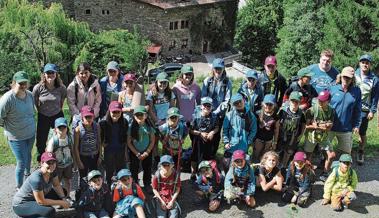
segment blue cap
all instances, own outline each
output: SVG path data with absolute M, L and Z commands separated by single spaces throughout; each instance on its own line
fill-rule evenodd
M 263 103 L 267 103 L 276 104 L 276 100 L 275 95 L 271 94 L 268 94 L 264 96 L 264 98 Z
M 246 78 L 254 78 L 256 81 L 258 78 L 258 73 L 254 70 L 248 70 L 245 75 L 246 75 Z
M 169 155 L 163 155 L 160 159 L 159 165 L 160 164 L 166 163 L 173 164 L 174 164 L 173 158 Z
M 51 71 L 57 73 L 58 71 L 58 66 L 54 64 L 50 63 L 49 63 L 45 65 L 44 68 L 43 72 L 45 73 Z
M 366 60 L 370 62 L 372 62 L 372 56 L 368 54 L 365 54 L 361 56 L 359 60 L 360 61 Z
M 67 127 L 68 125 L 67 121 L 64 117 L 60 117 L 56 119 L 55 122 L 55 128 L 57 128 L 61 126 L 63 126 Z
M 121 169 L 117 174 L 117 179 L 119 179 L 119 181 L 122 177 L 127 176 L 131 176 L 132 175 L 129 169 Z
M 107 66 L 107 71 L 110 70 L 117 70 L 118 71 L 119 70 L 119 66 L 117 62 L 116 61 L 112 61 L 108 63 Z
M 225 67 L 224 60 L 221 58 L 218 58 L 214 59 L 214 60 L 212 64 L 212 67 L 215 68 L 223 68 Z
M 231 103 L 233 104 L 238 101 L 242 100 L 243 98 L 241 94 L 237 93 L 238 94 L 234 94 L 231 98 Z

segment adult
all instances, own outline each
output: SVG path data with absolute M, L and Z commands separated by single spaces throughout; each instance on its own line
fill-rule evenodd
M 117 101 L 118 99 L 118 93 L 123 90 L 122 89 L 123 75 L 121 74 L 121 70 L 118 63 L 116 61 L 112 61 L 107 64 L 106 72 L 107 70 L 107 76 L 103 77 L 100 81 L 101 93 L 102 99 L 100 107 L 100 113 L 98 117 L 103 118 L 107 111 L 110 103 L 112 101 Z
M 70 203 L 65 198 L 65 194 L 62 188 L 57 175 L 55 172 L 57 162 L 54 153 L 46 152 L 41 155 L 41 166 L 28 177 L 20 189 L 13 198 L 12 204 L 14 213 L 21 217 L 49 217 L 47 218 L 55 217 L 55 209 L 51 206 L 56 205 L 66 208 L 70 208 Z
M 177 105 L 183 118 L 186 123 L 190 123 L 192 120 L 192 115 L 194 112 L 196 105 L 200 105 L 201 91 L 199 87 L 194 80 L 194 74 L 193 67 L 189 65 L 185 65 L 181 68 L 181 72 L 177 81 L 172 90 L 177 98 Z
M 38 112 L 37 118 L 37 122 L 36 145 L 38 154 L 37 156 L 37 160 L 39 163 L 41 155 L 45 152 L 46 144 L 48 136 L 50 129 L 54 127 L 55 120 L 60 117 L 65 117 L 62 110 L 65 99 L 67 95 L 67 91 L 65 86 L 60 78 L 58 71 L 58 67 L 54 64 L 49 63 L 45 65 L 39 84 L 35 85 L 33 89 L 33 93 L 34 103 Z
M 319 62 L 318 64 L 314 64 L 307 67 L 311 70 L 313 74 L 310 83 L 316 90 L 318 94 L 319 93 L 324 90 L 329 88 L 333 85 L 335 85 L 337 76 L 340 73 L 337 69 L 332 66 L 333 51 L 329 49 L 328 49 L 321 51 Z
M 299 70 L 297 74 L 298 80 L 291 83 L 289 87 L 286 91 L 283 100 L 284 102 L 288 100 L 290 95 L 293 91 L 297 91 L 301 93 L 302 95 L 299 107 L 304 111 L 305 111 L 310 107 L 312 106 L 312 99 L 318 96 L 317 92 L 314 87 L 309 84 L 310 81 L 313 74 L 310 70 L 309 68 L 301 68 L 303 69 Z
M 335 114 L 334 119 L 333 126 L 329 135 L 329 140 L 332 141 L 336 136 L 337 138 L 338 144 L 336 148 L 336 152 L 348 153 L 349 154 L 351 153 L 352 145 L 352 132 L 358 134 L 361 120 L 361 90 L 355 84 L 354 69 L 351 67 L 346 67 L 342 69 L 341 77 L 341 81 L 337 81 L 337 84 L 331 88 L 330 92 L 332 97 L 330 102 L 331 106 L 335 109 Z
M 246 80 L 241 85 L 241 86 L 238 91 L 244 98 L 246 104 L 250 111 L 254 112 L 254 113 L 258 111 L 261 107 L 262 102 L 264 97 L 263 90 L 262 86 L 258 82 L 258 73 L 254 70 L 250 70 L 245 73 Z
M 265 60 L 264 67 L 264 71 L 260 74 L 258 79 L 260 84 L 263 86 L 264 94 L 265 95 L 269 94 L 273 94 L 275 96 L 278 107 L 280 107 L 282 104 L 284 94 L 287 88 L 287 84 L 286 80 L 277 70 L 277 61 L 275 56 L 268 56 Z
M 100 106 L 102 99 L 100 86 L 97 79 L 96 75 L 92 74 L 91 66 L 87 63 L 80 63 L 76 71 L 76 75 L 72 82 L 69 85 L 67 89 L 67 101 L 69 108 L 71 116 L 78 115 L 80 114 L 80 111 L 83 106 L 87 105 L 94 109 L 95 118 L 99 117 Z M 79 121 L 81 116 L 78 116 Z
M 370 70 L 372 59 L 371 55 L 365 54 L 360 57 L 359 62 L 359 68 L 355 72 L 355 78 L 357 86 L 360 88 L 362 96 L 362 101 L 361 124 L 359 130 L 359 148 L 357 160 L 358 164 L 364 164 L 364 148 L 367 142 L 367 138 L 366 133 L 368 126 L 368 122 L 373 119 L 375 112 L 376 114 L 379 95 L 379 78 L 372 72 Z
M 31 157 L 31 151 L 34 143 L 36 130 L 34 116 L 34 103 L 32 93 L 28 90 L 29 82 L 29 78 L 26 72 L 20 71 L 14 74 L 11 89 L 0 98 L 0 124 L 4 129 L 4 135 L 5 135 L 13 153 L 16 158 L 17 163 L 15 171 L 16 173 L 16 185 L 18 189 L 22 186 L 24 179 L 24 174 L 26 177 L 30 175 Z

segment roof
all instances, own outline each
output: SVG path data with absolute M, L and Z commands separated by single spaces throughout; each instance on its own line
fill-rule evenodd
M 161 50 L 161 48 L 162 46 L 158 44 L 153 44 L 155 43 L 151 44 L 147 49 L 147 52 L 150 53 L 155 54 L 159 54 Z
M 165 2 L 158 0 L 135 0 L 137 1 L 148 4 L 158 7 L 162 9 L 171 9 L 175 8 L 191 6 L 198 5 L 215 4 L 213 3 L 232 1 L 237 1 L 235 0 L 185 0 L 179 1 Z

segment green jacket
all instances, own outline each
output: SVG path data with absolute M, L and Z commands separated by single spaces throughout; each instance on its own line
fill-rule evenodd
M 331 195 L 335 195 L 340 194 L 343 190 L 347 188 L 350 192 L 353 192 L 356 188 L 358 182 L 358 178 L 355 170 L 348 170 L 347 173 L 342 173 L 339 167 L 338 170 L 338 179 L 337 181 L 336 175 L 336 171 L 334 168 L 325 183 L 324 188 L 324 193 L 323 198 L 326 199 L 331 199 Z M 351 181 L 349 185 L 349 182 L 349 173 L 352 173 L 351 177 L 350 175 Z

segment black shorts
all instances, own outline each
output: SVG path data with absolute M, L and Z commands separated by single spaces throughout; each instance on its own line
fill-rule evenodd
M 368 122 L 369 122 L 367 118 L 367 114 L 365 117 L 364 115 L 361 119 L 361 124 L 359 130 L 359 135 L 364 136 L 365 136 L 368 128 Z

